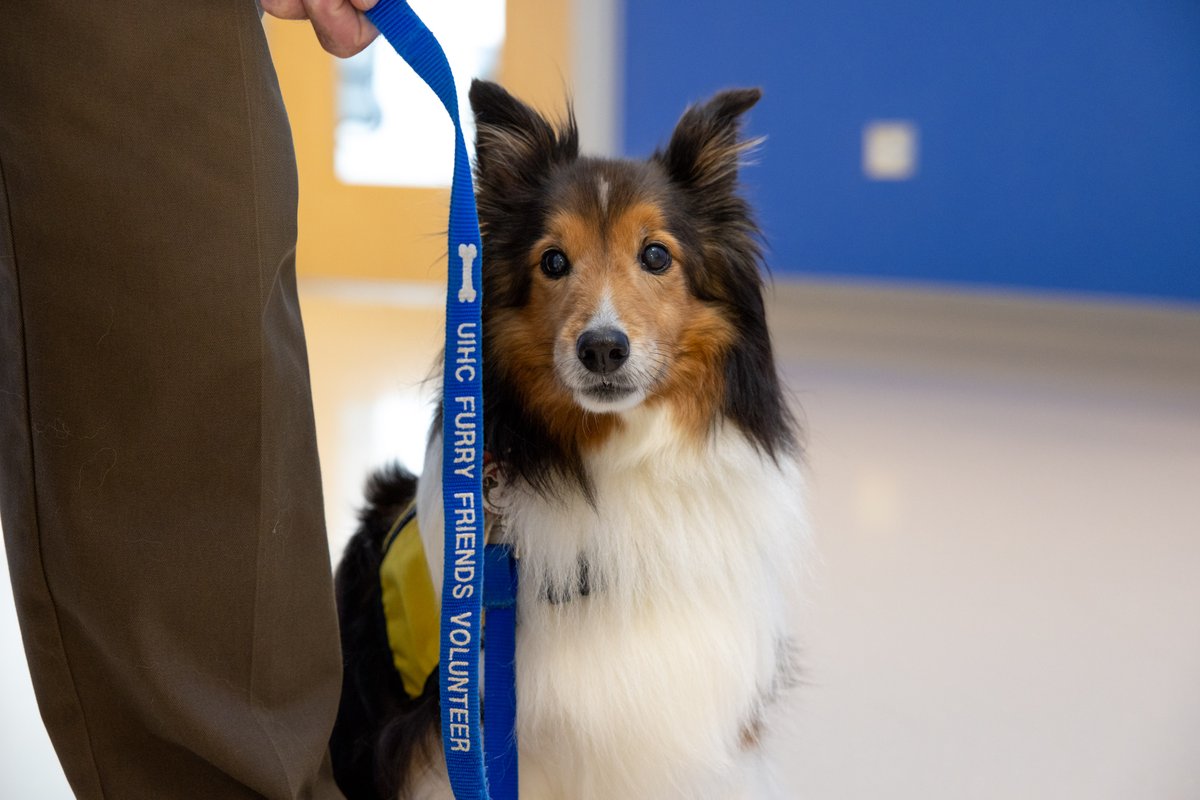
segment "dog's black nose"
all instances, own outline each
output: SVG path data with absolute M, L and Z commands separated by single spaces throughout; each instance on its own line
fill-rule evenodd
M 614 372 L 622 366 L 629 356 L 630 345 L 628 337 L 622 331 L 612 328 L 585 331 L 577 340 L 577 355 L 579 359 L 588 370 L 602 375 Z

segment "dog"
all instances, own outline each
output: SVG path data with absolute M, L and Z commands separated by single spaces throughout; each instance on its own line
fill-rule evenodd
M 685 111 L 665 147 L 643 162 L 582 157 L 573 115 L 556 124 L 494 83 L 475 81 L 469 94 L 477 125 L 477 202 L 482 234 L 484 434 L 496 481 L 486 500 L 498 522 L 489 536 L 512 545 L 519 565 L 516 677 L 521 796 L 525 800 L 690 800 L 775 797 L 763 743 L 774 710 L 796 676 L 790 619 L 807 535 L 801 447 L 775 364 L 764 309 L 760 235 L 737 178 L 740 162 L 753 144 L 740 136 L 742 116 L 761 98 L 757 89 L 727 90 Z M 373 476 L 360 529 L 348 545 L 336 579 L 345 663 L 344 696 L 331 743 L 335 773 L 347 798 L 452 799 L 442 757 L 436 672 L 405 687 L 394 666 L 383 617 L 379 572 L 386 539 L 412 501 L 434 593 L 440 597 L 442 569 L 441 420 L 434 424 L 420 481 L 396 467 Z

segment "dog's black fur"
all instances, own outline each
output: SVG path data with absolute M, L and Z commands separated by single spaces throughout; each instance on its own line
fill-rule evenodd
M 341 701 L 330 744 L 333 767 L 337 782 L 347 800 L 395 800 L 409 757 L 439 725 L 438 690 L 436 670 L 419 697 L 409 699 L 394 664 L 387 636 L 379 578 L 383 541 L 394 521 L 409 506 L 416 494 L 417 478 L 396 465 L 376 473 L 367 484 L 367 507 L 360 513 L 360 528 L 347 546 L 335 576 L 344 671 Z

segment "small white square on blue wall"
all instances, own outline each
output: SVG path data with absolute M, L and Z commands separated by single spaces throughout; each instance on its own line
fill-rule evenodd
M 900 120 L 873 120 L 864 125 L 862 141 L 862 162 L 864 175 L 869 179 L 883 181 L 909 180 L 916 175 L 918 160 L 918 134 L 916 125 L 912 121 Z

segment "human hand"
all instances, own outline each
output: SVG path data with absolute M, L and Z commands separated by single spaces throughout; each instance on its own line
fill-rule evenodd
M 363 13 L 375 6 L 378 0 L 260 0 L 264 12 L 281 19 L 294 20 L 309 19 L 321 45 L 328 53 L 345 58 L 360 52 L 376 38 L 378 31 Z

